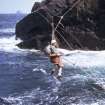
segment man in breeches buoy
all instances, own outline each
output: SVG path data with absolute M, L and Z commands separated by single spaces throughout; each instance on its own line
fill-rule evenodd
M 56 73 L 57 73 L 57 77 L 59 80 L 62 76 L 62 70 L 63 66 L 61 56 L 59 52 L 57 50 L 57 45 L 56 40 L 52 40 L 50 45 L 48 45 L 49 47 L 48 46 L 49 52 L 49 56 L 51 63 L 55 64 L 54 65 L 54 68 L 51 73 L 52 75 Z

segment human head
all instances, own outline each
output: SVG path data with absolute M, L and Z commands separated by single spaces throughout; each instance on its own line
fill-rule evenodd
M 56 44 L 56 40 L 52 40 L 51 43 L 52 45 Z

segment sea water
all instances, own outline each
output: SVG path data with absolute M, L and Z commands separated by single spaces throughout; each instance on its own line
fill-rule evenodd
M 2 25 L 3 27 L 0 28 L 0 105 L 105 105 L 105 64 L 104 66 L 105 60 L 105 52 L 103 51 L 96 52 L 94 51 L 80 51 L 76 50 L 71 52 L 63 49 L 64 55 L 62 57 L 64 64 L 63 74 L 63 78 L 60 82 L 54 79 L 50 74 L 52 67 L 53 67 L 48 58 L 44 54 L 37 51 L 33 49 L 31 50 L 26 49 L 28 50 L 19 49 L 16 45 L 22 40 L 15 40 L 15 26 L 11 27 L 11 25 L 7 27 L 4 26 L 9 20 L 1 20 Z

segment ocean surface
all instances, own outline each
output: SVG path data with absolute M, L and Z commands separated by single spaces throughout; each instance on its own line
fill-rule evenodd
M 20 42 L 22 40 L 15 40 L 15 24 L 25 15 L 7 14 L 1 14 L 0 17 L 0 105 L 105 105 L 105 51 L 95 52 L 94 50 L 93 52 L 89 51 L 72 51 L 69 56 L 65 57 L 65 67 L 63 71 L 63 77 L 62 81 L 59 81 L 53 78 L 50 74 L 51 70 L 53 66 L 49 61 L 49 60 L 44 54 L 37 51 L 33 49 L 31 50 L 25 49 L 25 50 L 17 48 L 16 44 Z

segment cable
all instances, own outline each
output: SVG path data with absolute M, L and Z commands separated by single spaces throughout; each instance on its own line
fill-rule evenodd
M 72 6 L 72 7 L 67 10 L 61 17 L 55 28 L 54 27 L 53 17 L 52 19 L 52 23 L 50 23 L 50 22 L 45 16 L 40 13 L 39 12 L 39 11 L 41 8 L 31 13 L 37 13 L 46 20 L 47 23 L 51 25 L 52 29 L 52 40 L 56 38 L 55 37 L 54 34 L 55 36 L 55 31 L 61 36 L 71 50 L 73 48 L 71 46 L 66 39 L 60 34 L 61 33 L 57 31 L 57 27 L 58 28 L 60 24 L 64 27 L 62 23 L 61 22 L 65 15 L 69 13 L 77 4 L 81 2 L 81 0 L 77 0 Z M 81 45 L 80 42 L 79 44 Z M 77 42 L 77 39 L 76 40 Z
M 47 21 L 47 23 L 48 23 L 52 26 L 49 20 L 43 15 L 37 11 L 35 11 L 32 13 L 37 13 Z
M 71 45 L 67 42 L 69 41 L 65 41 L 67 40 L 60 34 L 60 31 L 59 33 L 56 29 L 56 31 L 63 39 L 66 43 L 70 49 L 72 49 Z
M 60 24 L 63 24 L 61 22 L 65 15 L 71 11 L 77 4 L 81 2 L 81 0 L 77 0 L 72 7 L 67 10 L 61 17 L 59 21 L 54 30 L 54 32 L 57 31 L 58 33 L 57 28 L 58 28 Z M 63 38 L 69 47 L 70 48 L 71 47 L 69 43 L 68 43 L 64 37 Z M 61 34 L 58 35 L 63 36 Z M 77 40 L 77 39 L 76 38 L 76 40 Z M 81 44 L 80 43 L 80 45 L 81 45 Z
M 61 22 L 65 15 L 73 9 L 77 4 L 81 2 L 81 0 L 77 0 L 72 7 L 67 10 L 61 17 L 55 29 L 56 30 Z

